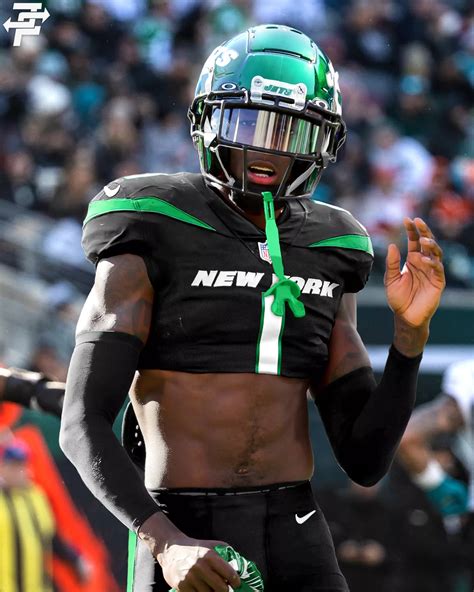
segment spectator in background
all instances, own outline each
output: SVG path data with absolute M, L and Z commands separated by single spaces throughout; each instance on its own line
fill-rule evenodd
M 369 149 L 369 162 L 373 167 L 385 170 L 392 170 L 394 174 L 394 187 L 399 191 L 407 195 L 411 195 L 413 200 L 418 200 L 421 193 L 428 188 L 432 178 L 434 167 L 433 158 L 421 143 L 412 138 L 401 136 L 393 125 L 388 122 L 384 122 L 375 127 L 372 133 Z
M 0 449 L 0 529 L 2 541 L 0 548 L 0 583 L 2 589 L 14 592 L 52 592 L 51 567 L 52 552 L 71 565 L 80 580 L 84 581 L 89 578 L 90 566 L 78 553 L 55 534 L 55 524 L 54 515 L 48 499 L 39 486 L 33 483 L 30 479 L 27 467 L 28 451 L 26 445 L 19 440 L 6 440 Z
M 385 103 L 393 95 L 396 84 L 396 77 L 399 71 L 399 39 L 393 14 L 387 8 L 388 3 L 365 0 L 356 0 L 349 4 L 345 12 L 345 18 L 341 28 L 343 38 L 349 50 L 347 56 L 349 62 L 358 65 L 362 83 L 378 101 Z
M 467 471 L 472 470 L 474 451 L 470 442 L 474 409 L 474 358 L 453 363 L 444 374 L 442 393 L 432 401 L 418 407 L 413 414 L 399 448 L 398 461 L 391 474 L 392 503 L 397 515 L 397 534 L 401 555 L 401 590 L 408 592 L 455 592 L 460 582 L 467 586 L 469 568 L 474 574 L 474 541 L 463 542 L 460 535 L 467 509 L 474 510 L 474 496 L 468 508 L 468 493 L 466 483 Z M 458 437 L 455 446 L 458 458 L 465 467 L 464 471 L 460 470 L 452 455 L 441 454 L 432 449 L 432 439 L 444 434 L 454 434 Z
M 20 150 L 6 155 L 5 160 L 4 174 L 2 176 L 2 190 L 3 198 L 19 206 L 32 210 L 41 209 L 35 177 L 35 165 L 30 153 L 24 150 Z
M 451 166 L 447 159 L 439 157 L 435 161 L 435 167 L 432 183 L 425 193 L 423 200 L 422 209 L 439 239 L 442 247 L 447 256 L 446 273 L 451 286 L 474 287 L 474 245 L 472 235 L 472 230 L 474 222 L 474 196 L 472 188 L 474 186 L 469 178 L 469 159 L 457 159 Z
M 112 176 L 118 175 L 117 169 L 121 163 L 137 152 L 139 148 L 139 134 L 134 121 L 136 117 L 136 111 L 132 101 L 124 97 L 110 102 L 101 128 L 98 133 L 98 141 L 96 145 L 94 159 L 97 177 L 104 183 Z
M 125 23 L 123 24 L 130 23 L 134 21 L 145 13 L 146 4 L 145 0 L 135 0 L 131 3 L 130 0 L 94 0 L 91 3 L 102 7 L 114 20 Z
M 380 166 L 371 168 L 371 188 L 355 201 L 353 210 L 369 232 L 375 249 L 385 252 L 388 244 L 392 242 L 398 243 L 404 218 L 413 216 L 415 212 L 415 201 L 410 193 L 403 191 L 397 181 L 397 172 L 392 168 L 385 168 Z
M 328 524 L 333 536 L 338 560 L 351 592 L 366 592 L 370 590 L 388 592 L 394 565 L 394 552 L 392 548 L 392 524 L 390 518 L 390 510 L 381 493 L 380 484 L 370 487 L 362 487 L 351 481 L 345 490 L 331 491 L 320 494 L 321 504 L 324 509 Z
M 449 533 L 446 524 L 450 521 L 445 521 L 441 512 L 431 501 L 424 490 L 416 484 L 400 459 L 393 466 L 389 476 L 387 492 L 389 507 L 393 525 L 391 533 L 392 544 L 396 551 L 396 560 L 391 592 L 457 592 L 461 590 L 469 590 L 467 571 L 474 555 L 472 545 L 463 543 L 459 536 Z
M 152 0 L 149 11 L 138 20 L 133 27 L 133 31 L 139 45 L 142 59 L 156 72 L 169 72 L 172 66 L 173 56 L 173 44 L 174 24 L 171 18 L 170 5 L 169 0 Z
M 456 502 L 457 514 L 467 511 L 467 495 L 455 484 L 450 488 L 451 478 L 435 459 L 430 444 L 433 438 L 442 434 L 454 434 L 458 436 L 462 458 L 467 469 L 471 469 L 474 451 L 469 445 L 473 419 L 474 401 L 474 358 L 459 361 L 451 365 L 444 374 L 441 394 L 432 401 L 418 407 L 413 414 L 399 447 L 399 459 L 413 479 L 431 498 L 440 511 L 446 514 L 456 513 L 448 509 L 444 510 L 443 491 L 453 492 L 452 499 Z
M 78 315 L 78 306 L 80 299 L 77 290 L 70 284 L 64 281 L 53 285 L 49 288 L 47 296 L 48 311 L 37 330 L 36 345 L 28 367 L 35 372 L 40 372 L 56 381 L 65 381 L 70 358 L 75 345 L 75 327 Z
M 209 54 L 213 49 L 226 40 L 244 30 L 249 26 L 260 22 L 257 15 L 256 22 L 251 19 L 252 2 L 249 0 L 236 0 L 232 1 L 224 0 L 210 0 L 207 15 L 207 33 L 205 41 L 205 53 Z M 271 6 L 272 2 L 267 2 L 263 3 L 259 3 L 255 5 L 255 10 L 260 6 Z M 278 19 L 281 23 L 286 18 L 280 14 Z M 278 6 L 285 3 L 283 0 L 277 3 Z M 266 22 L 275 22 L 271 20 Z
M 93 531 L 84 515 L 75 505 L 79 501 L 74 484 L 71 493 L 74 497 L 74 504 L 68 492 L 63 477 L 59 472 L 45 441 L 38 427 L 24 421 L 22 406 L 60 416 L 65 385 L 61 383 L 41 381 L 41 376 L 25 371 L 0 370 L 0 450 L 4 449 L 13 439 L 27 445 L 27 463 L 22 470 L 46 495 L 54 514 L 56 533 L 65 545 L 59 540 L 58 555 L 54 544 L 53 572 L 55 592 L 118 592 L 119 589 L 114 580 L 112 570 L 120 571 L 113 548 L 108 552 L 100 538 L 100 534 Z M 81 508 L 87 511 L 89 521 L 96 527 L 93 499 L 89 499 Z M 86 560 L 80 559 L 81 565 L 71 564 L 71 550 Z M 6 551 L 3 536 L 6 532 L 0 524 L 1 541 L 0 554 Z M 42 589 L 34 588 L 26 592 L 43 592 Z M 77 569 L 83 574 L 79 581 Z M 33 391 L 28 388 L 28 383 L 32 385 Z M 66 547 L 65 555 L 60 552 Z M 115 560 L 111 563 L 112 554 Z
M 144 147 L 143 154 L 143 162 L 145 166 L 145 170 L 155 170 L 159 167 L 163 173 L 171 173 L 178 170 L 189 170 L 193 172 L 198 172 L 200 164 L 196 163 L 195 152 L 191 145 L 183 141 L 185 136 L 190 134 L 187 128 L 183 123 L 181 114 L 174 112 L 170 112 L 163 117 L 158 125 L 146 127 L 143 132 Z M 163 138 L 166 138 L 166 142 L 163 142 Z

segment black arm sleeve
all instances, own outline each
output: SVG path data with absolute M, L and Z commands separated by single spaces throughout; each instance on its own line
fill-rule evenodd
M 49 382 L 42 374 L 19 369 L 10 369 L 10 375 L 6 381 L 3 399 L 23 406 L 35 410 L 45 411 L 60 417 L 64 398 L 64 384 L 57 382 Z
M 389 468 L 406 427 L 415 403 L 418 367 L 421 361 L 421 355 L 414 358 L 409 358 L 403 355 L 392 346 L 390 350 L 383 375 L 378 386 L 371 367 L 360 368 L 338 379 L 326 387 L 316 398 L 316 404 L 338 463 L 352 480 L 364 486 L 373 485 L 385 475 Z
M 60 436 L 60 445 L 66 455 L 76 467 L 84 482 L 95 496 L 120 520 L 130 529 L 137 530 L 145 520 L 160 509 L 148 493 L 138 471 L 115 436 L 112 429 L 113 423 L 128 393 L 137 365 L 142 344 L 139 339 L 128 334 L 116 332 L 88 332 L 78 336 L 69 367 Z

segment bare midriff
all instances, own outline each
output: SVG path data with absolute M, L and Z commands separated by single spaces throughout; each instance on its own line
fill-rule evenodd
M 142 370 L 137 374 L 132 391 L 132 402 L 145 440 L 146 454 L 145 483 L 150 490 L 160 487 L 174 488 L 191 487 L 197 488 L 246 487 L 310 479 L 313 471 L 313 459 L 308 426 L 307 399 L 308 380 L 277 376 L 242 373 L 199 374 L 162 370 Z

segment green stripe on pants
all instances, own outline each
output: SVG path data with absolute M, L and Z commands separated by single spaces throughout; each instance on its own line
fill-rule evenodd
M 137 536 L 135 532 L 129 531 L 128 544 L 128 559 L 127 582 L 127 592 L 133 592 L 134 582 L 135 561 L 137 541 Z

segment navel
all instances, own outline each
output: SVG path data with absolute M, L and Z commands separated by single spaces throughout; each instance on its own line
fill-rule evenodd
M 245 475 L 249 473 L 249 466 L 246 464 L 242 464 L 236 469 L 236 473 L 239 475 Z

